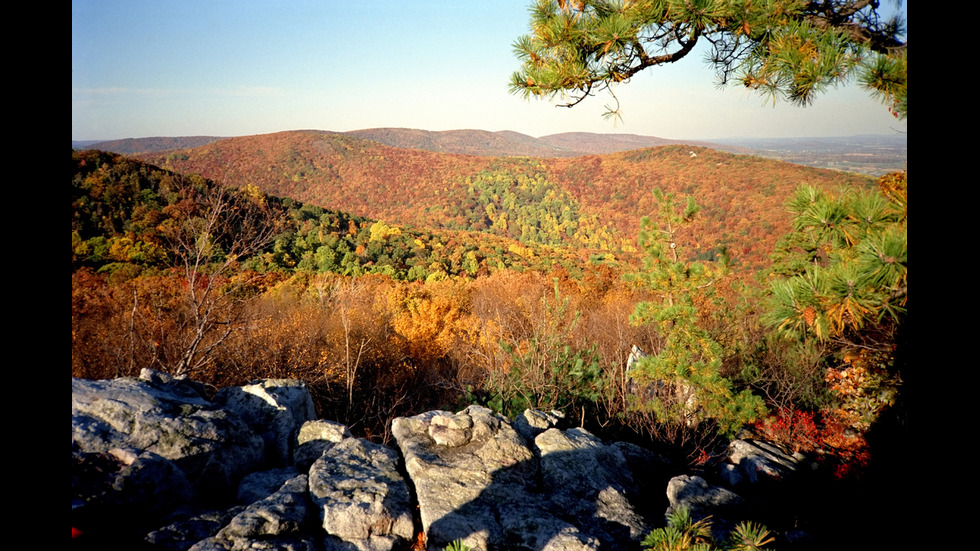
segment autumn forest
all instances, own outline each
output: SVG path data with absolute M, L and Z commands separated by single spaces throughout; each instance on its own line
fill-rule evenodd
M 360 435 L 387 443 L 393 417 L 478 403 L 510 415 L 529 407 L 558 410 L 595 433 L 642 442 L 692 465 L 706 461 L 731 435 L 747 430 L 796 450 L 817 452 L 836 477 L 858 476 L 872 455 L 865 435 L 900 402 L 907 298 L 907 179 L 903 172 L 878 179 L 680 145 L 572 158 L 493 157 L 420 151 L 326 132 L 287 132 L 214 141 L 200 147 L 125 157 L 95 150 L 72 152 L 72 376 L 90 378 L 132 376 L 145 366 L 187 376 L 216 388 L 262 377 L 296 377 L 310 384 L 320 417 L 339 420 Z M 636 363 L 627 362 L 634 347 L 646 355 Z M 679 397 L 682 390 L 697 395 L 696 406 Z

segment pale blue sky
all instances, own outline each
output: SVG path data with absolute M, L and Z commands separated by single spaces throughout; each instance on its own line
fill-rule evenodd
M 759 96 L 734 87 L 716 89 L 713 71 L 695 54 L 673 66 L 648 69 L 617 89 L 625 120 L 616 126 L 600 117 L 609 96 L 591 98 L 571 110 L 543 101 L 527 101 L 508 93 L 508 76 L 520 66 L 512 52 L 512 42 L 527 31 L 529 0 L 459 1 L 412 0 L 390 1 L 73 0 L 72 5 L 72 140 L 194 135 L 237 136 L 296 129 L 349 130 L 378 127 L 403 127 L 436 130 L 461 129 L 512 130 L 535 136 L 567 131 L 618 132 L 682 139 L 753 137 L 837 136 L 907 131 L 907 122 L 897 120 L 855 84 L 818 97 L 815 106 L 804 108 L 767 103 Z

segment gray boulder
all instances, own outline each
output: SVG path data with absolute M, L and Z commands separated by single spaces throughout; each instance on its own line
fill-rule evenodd
M 266 439 L 275 451 L 270 455 L 279 463 L 291 447 L 301 421 L 312 417 L 312 402 L 304 384 L 285 381 L 266 381 L 238 389 L 225 389 L 222 404 L 209 402 L 203 385 L 150 370 L 143 370 L 140 377 L 96 381 L 72 379 L 72 506 L 73 526 L 83 529 L 89 541 L 113 540 L 126 541 L 138 540 L 163 523 L 163 517 L 179 509 L 189 509 L 189 516 L 202 506 L 231 503 L 240 480 L 248 473 L 268 468 Z
M 642 497 L 630 494 L 635 485 L 626 458 L 618 447 L 604 445 L 602 441 L 584 429 L 577 428 L 562 432 L 557 429 L 550 429 L 540 434 L 534 441 L 541 458 L 541 475 L 545 488 L 551 488 L 550 502 L 565 514 L 580 520 L 581 528 L 607 542 L 621 544 L 642 539 L 649 530 L 647 523 L 635 510 L 629 499 Z
M 725 488 L 712 485 L 699 476 L 679 475 L 670 480 L 667 487 L 667 496 L 670 503 L 667 514 L 683 508 L 688 510 L 694 522 L 711 516 L 711 536 L 717 541 L 723 541 L 738 521 L 745 520 L 748 515 L 748 507 L 746 501 L 738 495 Z
M 236 516 L 245 510 L 245 506 L 237 506 L 229 509 L 209 511 L 193 515 L 184 519 L 175 521 L 168 525 L 151 532 L 145 537 L 145 541 L 157 549 L 169 551 L 185 551 L 194 545 L 215 535 Z
M 328 547 L 369 551 L 388 551 L 394 548 L 408 548 L 414 534 L 410 491 L 407 483 L 397 468 L 399 457 L 395 450 L 360 439 L 348 438 L 328 449 L 312 466 L 309 475 L 311 496 L 319 512 L 322 528 L 328 535 Z
M 810 464 L 801 453 L 790 454 L 774 444 L 768 442 L 755 440 L 735 440 L 729 446 L 728 458 L 721 470 L 721 475 L 729 485 L 734 487 L 746 484 L 757 484 L 765 482 L 780 482 L 810 468 Z
M 288 481 L 301 474 L 295 467 L 284 467 L 263 471 L 258 471 L 245 476 L 239 484 L 237 492 L 237 503 L 244 505 L 248 505 L 265 498 L 276 492 Z
M 646 524 L 629 503 L 628 489 L 632 480 L 626 459 L 618 448 L 604 445 L 599 439 L 579 428 L 563 432 L 546 426 L 556 422 L 544 415 L 525 414 L 522 426 L 529 435 L 538 434 L 531 444 L 505 418 L 475 405 L 456 414 L 440 411 L 394 420 L 392 431 L 404 457 L 407 470 L 416 490 L 422 523 L 430 549 L 440 549 L 456 539 L 474 549 L 580 550 L 584 549 L 633 547 L 646 531 Z
M 219 390 L 215 398 L 215 405 L 246 420 L 255 432 L 260 435 L 265 443 L 267 457 L 271 465 L 278 466 L 292 465 L 293 451 L 300 428 L 306 422 L 316 419 L 315 409 L 307 386 L 301 381 L 293 379 L 265 379 L 240 387 L 230 387 Z
M 557 411 L 553 411 L 546 413 L 538 410 L 530 409 L 526 409 L 523 413 L 515 418 L 513 422 L 514 429 L 524 437 L 526 441 L 533 442 L 537 435 L 551 428 L 560 428 L 560 424 L 564 421 L 564 414 Z
M 262 439 L 236 415 L 214 407 L 198 393 L 197 387 L 179 380 L 122 378 L 96 381 L 72 379 L 72 446 L 84 453 L 101 453 L 116 449 L 132 450 L 137 454 L 149 452 L 174 463 L 200 494 L 225 493 L 236 486 L 240 477 L 262 465 L 264 458 Z
M 286 482 L 278 491 L 264 499 L 250 505 L 237 515 L 213 537 L 205 539 L 191 547 L 191 551 L 240 551 L 262 549 L 293 551 L 315 551 L 320 547 L 316 527 L 316 513 L 309 496 L 307 475 L 300 475 Z
M 197 494 L 185 475 L 173 462 L 151 452 L 119 448 L 115 448 L 105 452 L 83 452 L 77 449 L 72 452 L 72 521 L 74 526 L 92 533 L 87 537 L 102 538 L 139 538 L 154 526 L 154 521 L 181 507 L 196 501 Z M 113 528 L 102 530 L 102 524 L 112 518 Z
M 433 411 L 412 417 L 394 419 L 391 430 L 404 457 L 406 469 L 415 486 L 422 525 L 431 549 L 440 548 L 458 539 L 473 549 L 485 549 L 503 544 L 505 540 L 500 521 L 501 516 L 520 518 L 528 503 L 534 501 L 527 491 L 526 482 L 534 477 L 537 467 L 534 456 L 523 439 L 504 418 L 486 408 L 471 406 L 456 414 L 443 411 Z M 520 510 L 516 515 L 506 515 L 499 505 Z
M 733 513 L 738 514 L 745 505 L 745 501 L 735 493 L 725 488 L 711 485 L 705 480 L 699 476 L 679 475 L 670 480 L 667 487 L 667 496 L 670 503 L 670 510 L 675 511 L 682 507 L 688 509 L 693 520 L 697 520 L 709 516 L 726 516 Z
M 306 421 L 301 427 L 297 436 L 296 448 L 293 455 L 293 464 L 301 471 L 308 471 L 311 465 L 327 450 L 343 440 L 352 436 L 346 426 L 340 423 L 324 420 Z

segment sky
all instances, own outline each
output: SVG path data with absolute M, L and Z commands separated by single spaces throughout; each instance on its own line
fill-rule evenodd
M 696 52 L 674 65 L 649 68 L 616 89 L 624 119 L 616 124 L 601 117 L 612 98 L 599 94 L 568 110 L 546 100 L 526 100 L 507 91 L 510 75 L 520 68 L 511 44 L 528 30 L 530 0 L 352 0 L 284 1 L 224 0 L 72 0 L 72 140 L 96 140 L 164 136 L 240 136 L 300 129 L 344 131 L 381 127 L 404 127 L 438 131 L 456 129 L 511 130 L 537 137 L 562 132 L 628 133 L 674 139 L 717 139 L 743 137 L 810 137 L 907 132 L 907 121 L 899 121 L 856 84 L 833 89 L 805 108 L 768 101 L 759 95 L 734 86 L 718 89 L 713 71 Z

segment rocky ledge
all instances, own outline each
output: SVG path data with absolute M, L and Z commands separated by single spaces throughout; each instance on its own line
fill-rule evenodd
M 79 547 L 104 548 L 116 547 L 185 550 L 385 550 L 417 548 L 440 549 L 457 540 L 474 549 L 561 550 L 635 548 L 653 526 L 662 525 L 665 508 L 687 507 L 698 518 L 713 514 L 719 527 L 746 518 L 751 509 L 733 490 L 711 485 L 698 476 L 670 476 L 672 470 L 663 458 L 631 443 L 605 443 L 582 428 L 563 428 L 561 413 L 529 410 L 513 421 L 477 405 L 458 412 L 434 411 L 393 421 L 392 431 L 397 449 L 353 437 L 342 424 L 317 419 L 307 387 L 297 380 L 266 380 L 218 391 L 212 400 L 197 383 L 145 369 L 140 377 L 106 381 L 72 380 L 72 523 Z M 718 476 L 732 487 L 784 478 L 801 467 L 801 459 L 764 444 L 738 440 Z

